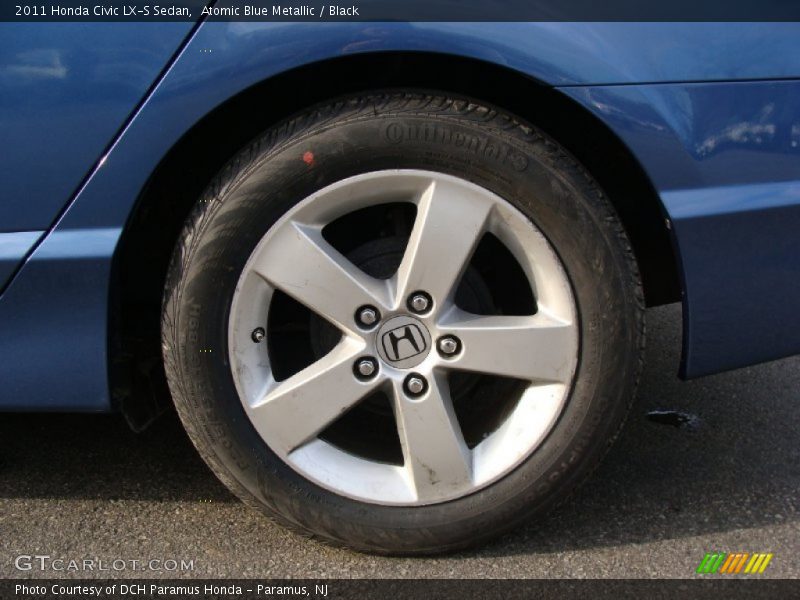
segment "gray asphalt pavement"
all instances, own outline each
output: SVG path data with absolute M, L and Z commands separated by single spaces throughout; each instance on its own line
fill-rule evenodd
M 676 305 L 648 311 L 647 365 L 638 398 L 619 441 L 591 480 L 566 504 L 541 523 L 533 523 L 486 547 L 459 555 L 427 559 L 378 558 L 330 548 L 288 533 L 235 500 L 204 466 L 171 413 L 143 434 L 134 435 L 117 416 L 35 415 L 0 415 L 0 577 L 108 577 L 113 572 L 44 570 L 19 571 L 14 565 L 20 555 L 49 555 L 52 560 L 102 560 L 107 568 L 116 560 L 193 560 L 192 570 L 120 572 L 124 576 L 187 577 L 690 577 L 706 551 L 774 552 L 773 559 L 763 577 L 800 577 L 800 357 L 688 382 L 676 378 L 680 341 L 680 311 Z M 685 418 L 649 417 L 650 411 L 679 411 Z

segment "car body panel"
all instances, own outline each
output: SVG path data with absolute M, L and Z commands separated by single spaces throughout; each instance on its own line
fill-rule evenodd
M 684 281 L 684 342 L 683 375 L 694 377 L 796 354 L 800 351 L 800 284 L 800 181 L 678 190 L 663 193 L 662 198 L 672 212 L 675 235 L 679 239 Z
M 19 264 L 42 236 L 46 232 L 40 231 L 25 231 L 21 232 L 0 233 L 0 291 L 10 278 Z
M 107 329 L 108 313 L 108 281 L 112 256 L 122 228 L 57 230 L 49 234 L 25 263 L 23 270 L 0 298 L 0 317 L 3 334 L 0 338 L 0 383 L 0 407 L 9 410 L 68 410 L 100 412 L 109 410 Z
M 800 320 L 796 315 L 800 302 L 800 181 L 800 80 L 766 82 L 739 82 L 569 88 L 562 90 L 600 117 L 628 146 L 640 162 L 661 197 L 679 249 L 684 291 L 684 350 L 681 373 L 688 378 L 800 353 Z
M 2 133 L 3 159 L 0 163 L 0 179 L 3 185 L 3 200 L 0 204 L 0 232 L 41 230 L 49 228 L 88 172 L 99 159 L 127 118 L 157 78 L 190 30 L 191 23 L 111 23 L 100 26 L 89 23 L 1 23 L 0 28 L 0 129 Z
M 719 268 L 727 248 L 753 270 L 775 260 L 779 271 L 761 275 L 747 271 L 754 284 L 777 286 L 772 293 L 788 299 L 779 309 L 784 316 L 796 303 L 784 275 L 793 271 L 789 231 L 794 220 L 776 217 L 796 214 L 792 183 L 797 177 L 797 155 L 791 137 L 799 112 L 792 98 L 800 76 L 800 24 L 485 23 L 481 24 L 330 23 L 314 24 L 204 22 L 163 77 L 53 229 L 37 247 L 0 299 L 0 356 L 17 357 L 0 367 L 0 407 L 18 410 L 108 410 L 108 309 L 114 251 L 137 199 L 162 158 L 199 120 L 235 95 L 271 77 L 303 65 L 356 53 L 407 51 L 443 53 L 487 61 L 556 87 L 602 119 L 626 144 L 650 176 L 669 216 L 686 286 L 685 374 L 696 375 L 775 357 L 775 348 L 784 354 L 800 351 L 800 337 L 771 321 L 757 319 L 736 345 L 730 345 L 730 331 L 748 309 L 731 301 L 718 304 L 726 288 L 740 292 Z M 739 242 L 747 218 L 760 213 L 766 230 L 749 229 L 749 244 L 769 248 L 759 256 L 748 256 Z M 685 210 L 698 198 L 710 201 L 721 220 Z M 781 186 L 779 206 L 769 205 L 772 191 L 770 184 Z M 735 126 L 743 122 L 746 135 L 740 136 Z M 780 235 L 781 247 L 769 246 Z M 715 79 L 712 83 L 682 83 Z M 715 243 L 711 253 L 703 244 Z
M 0 23 L 0 131 L 2 135 L 3 159 L 0 163 L 0 180 L 3 190 L 0 205 L 0 234 L 14 234 L 14 238 L 6 238 L 0 262 L 0 292 L 33 246 L 17 251 L 33 231 L 42 231 L 51 227 L 62 209 L 73 196 L 87 174 L 98 161 L 192 28 L 192 23 L 110 23 L 102 25 L 74 23 Z M 15 256 L 11 256 L 10 239 L 15 242 Z
M 646 171 L 658 191 L 800 180 L 800 80 L 777 81 L 721 82 L 561 88 L 564 92 L 590 110 L 616 133 L 633 152 Z

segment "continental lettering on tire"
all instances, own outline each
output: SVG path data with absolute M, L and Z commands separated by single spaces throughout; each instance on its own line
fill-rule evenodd
M 446 145 L 465 149 L 471 154 L 509 166 L 520 173 L 528 168 L 528 160 L 526 156 L 508 145 L 491 141 L 487 138 L 476 133 L 458 130 L 436 124 L 420 123 L 411 123 L 392 121 L 383 126 L 383 138 L 391 144 L 400 144 L 406 142 L 422 142 Z

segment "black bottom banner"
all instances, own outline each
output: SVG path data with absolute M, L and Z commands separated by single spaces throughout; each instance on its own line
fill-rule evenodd
M 670 598 L 800 598 L 800 580 L 754 580 L 732 579 L 658 580 L 396 580 L 389 579 L 313 580 L 154 580 L 150 579 L 84 580 L 74 579 L 26 580 L 0 579 L 0 599 L 29 599 L 80 600 L 97 598 L 112 599 L 184 599 L 197 598 L 254 600 L 259 599 L 356 599 L 425 600 L 478 598 L 482 599 L 552 598 L 590 600 L 601 598 Z

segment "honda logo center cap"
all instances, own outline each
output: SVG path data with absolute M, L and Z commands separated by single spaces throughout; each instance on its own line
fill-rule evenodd
M 430 334 L 422 322 L 410 316 L 403 315 L 388 319 L 378 331 L 376 340 L 379 354 L 386 363 L 398 369 L 405 369 L 414 367 L 423 361 L 429 353 L 431 345 L 431 339 Z

